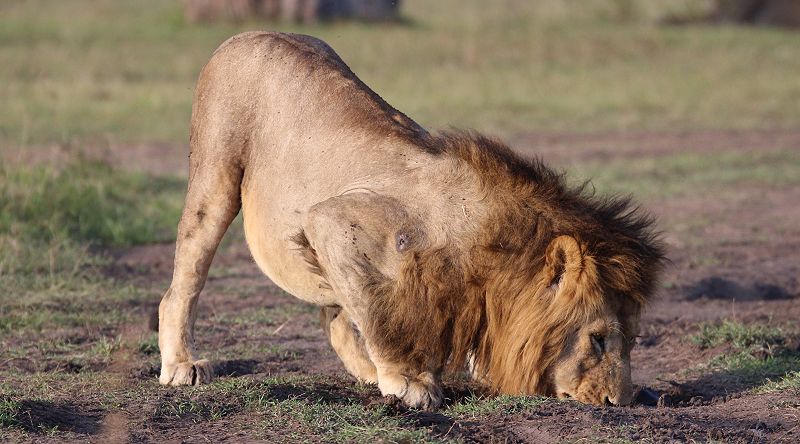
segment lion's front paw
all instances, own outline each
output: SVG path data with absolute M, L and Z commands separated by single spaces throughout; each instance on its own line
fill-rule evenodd
M 206 384 L 211 382 L 213 375 L 213 367 L 210 361 L 203 359 L 195 361 L 178 363 L 169 365 L 162 363 L 161 373 L 158 381 L 163 385 L 171 385 L 175 386 L 184 385 L 193 385 Z
M 395 395 L 405 403 L 408 407 L 428 411 L 434 411 L 441 405 L 443 397 L 442 390 L 432 374 L 428 372 L 424 372 L 415 377 L 409 377 L 397 374 L 379 379 L 379 387 L 384 396 Z

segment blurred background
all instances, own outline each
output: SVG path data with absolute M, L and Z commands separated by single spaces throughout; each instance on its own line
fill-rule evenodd
M 639 383 L 695 366 L 699 356 L 716 359 L 702 371 L 728 376 L 724 381 L 680 376 L 712 391 L 701 396 L 755 389 L 771 378 L 799 386 L 800 352 L 773 352 L 796 338 L 797 298 L 800 287 L 800 1 L 790 0 L 331 0 L 1 0 L 0 5 L 0 351 L 0 424 L 2 433 L 85 433 L 105 431 L 106 418 L 90 395 L 98 379 L 119 390 L 114 401 L 124 406 L 146 394 L 158 361 L 155 335 L 138 330 L 169 283 L 174 236 L 186 183 L 189 122 L 193 87 L 200 70 L 218 44 L 240 31 L 266 29 L 310 34 L 328 42 L 365 83 L 398 109 L 428 128 L 464 127 L 501 137 L 522 154 L 540 156 L 575 182 L 591 179 L 599 193 L 632 194 L 658 216 L 672 261 L 644 335 L 650 343 L 634 356 Z M 314 323 L 314 315 L 260 277 L 241 241 L 240 222 L 236 222 L 213 268 L 198 327 L 205 335 L 219 325 L 247 327 L 249 333 L 299 319 L 297 329 Z M 241 356 L 259 364 L 303 361 L 307 372 L 321 371 L 317 362 L 273 336 L 268 345 L 243 349 L 228 343 L 205 343 L 212 357 Z M 47 412 L 78 396 L 77 412 L 96 419 L 97 429 L 49 420 Z M 712 355 L 705 351 L 735 334 L 758 338 Z M 144 376 L 130 384 L 116 382 L 115 361 Z M 257 294 L 270 308 L 232 303 Z M 750 358 L 757 347 L 773 350 L 767 358 Z M 315 338 L 308 347 L 327 350 L 323 339 Z M 717 356 L 739 356 L 740 361 L 720 361 Z M 180 393 L 165 402 L 179 405 Z M 46 407 L 23 404 L 33 398 Z
M 4 146 L 29 147 L 48 145 L 107 145 L 142 143 L 183 144 L 186 140 L 192 88 L 200 69 L 217 45 L 236 32 L 255 29 L 274 29 L 313 34 L 330 43 L 360 77 L 391 104 L 427 126 L 466 126 L 506 136 L 533 131 L 586 131 L 640 129 L 751 128 L 793 126 L 800 117 L 798 34 L 789 28 L 715 23 L 701 18 L 713 14 L 717 2 L 698 0 L 594 0 L 402 1 L 397 23 L 367 24 L 337 19 L 317 25 L 297 25 L 291 20 L 258 20 L 259 15 L 241 13 L 240 22 L 225 21 L 225 15 L 212 22 L 193 22 L 190 5 L 252 3 L 233 0 L 140 1 L 82 0 L 5 0 L 0 7 L 1 78 L 0 140 Z

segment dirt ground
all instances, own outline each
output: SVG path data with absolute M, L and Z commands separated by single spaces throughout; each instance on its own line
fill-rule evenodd
M 305 388 L 274 386 L 269 394 L 277 399 L 315 397 L 336 410 L 341 399 L 358 399 L 366 406 L 381 405 L 395 413 L 409 428 L 424 429 L 434 439 L 474 442 L 622 442 L 643 440 L 651 442 L 800 442 L 800 392 L 755 393 L 750 389 L 767 379 L 746 382 L 725 371 L 693 371 L 723 350 L 719 348 L 702 349 L 686 339 L 701 323 L 729 319 L 750 322 L 795 323 L 800 317 L 800 191 L 795 187 L 741 185 L 733 192 L 709 194 L 701 190 L 669 198 L 651 198 L 642 203 L 657 216 L 666 241 L 670 261 L 659 297 L 642 318 L 643 335 L 632 355 L 633 381 L 644 389 L 633 407 L 596 408 L 571 402 L 546 401 L 535 408 L 470 417 L 410 412 L 382 399 L 376 389 L 358 386 L 344 371 L 319 328 L 317 312 L 276 288 L 255 266 L 238 232 L 228 237 L 215 260 L 207 286 L 201 296 L 197 332 L 198 350 L 218 363 L 218 373 L 223 379 L 257 381 L 276 375 L 321 376 Z M 231 409 L 218 420 L 206 410 L 178 416 L 161 414 L 164 405 L 179 389 L 156 386 L 157 354 L 144 355 L 125 345 L 115 352 L 108 366 L 97 370 L 111 374 L 106 390 L 114 391 L 143 385 L 150 394 L 116 409 L 102 409 L 88 396 L 65 405 L 24 405 L 32 424 L 51 423 L 74 432 L 77 439 L 98 442 L 157 441 L 186 442 L 290 441 L 291 422 L 256 433 L 251 425 L 260 418 L 254 412 Z M 522 134 L 510 142 L 523 153 L 537 153 L 554 165 L 568 169 L 577 160 L 665 156 L 681 152 L 719 152 L 796 148 L 800 156 L 800 130 L 714 131 L 677 133 Z M 149 288 L 165 289 L 171 273 L 173 245 L 163 244 L 113 251 L 114 263 L 108 272 Z M 121 165 L 160 173 L 185 171 L 182 147 L 131 147 L 108 157 Z M 154 299 L 149 304 L 133 306 L 137 322 L 117 328 L 126 345 L 148 333 L 148 319 L 158 302 Z M 482 391 L 479 386 L 453 379 L 446 384 L 447 406 Z M 19 440 L 46 441 L 54 439 L 42 434 L 19 434 Z M 229 400 L 216 398 L 212 402 L 225 405 Z M 270 309 L 282 316 L 270 319 Z

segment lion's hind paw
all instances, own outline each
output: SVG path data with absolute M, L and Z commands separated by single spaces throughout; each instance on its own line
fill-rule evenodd
M 214 368 L 210 361 L 203 359 L 197 361 L 183 362 L 171 365 L 162 365 L 162 369 L 159 381 L 162 385 L 170 385 L 174 386 L 187 385 L 197 385 L 210 383 L 214 374 Z

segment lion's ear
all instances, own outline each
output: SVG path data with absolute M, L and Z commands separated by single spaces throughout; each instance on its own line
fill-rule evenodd
M 579 244 L 574 237 L 567 235 L 561 235 L 552 240 L 547 247 L 545 259 L 546 276 L 549 280 L 549 286 L 556 290 L 562 290 L 567 283 L 576 283 L 584 266 L 584 257 Z

